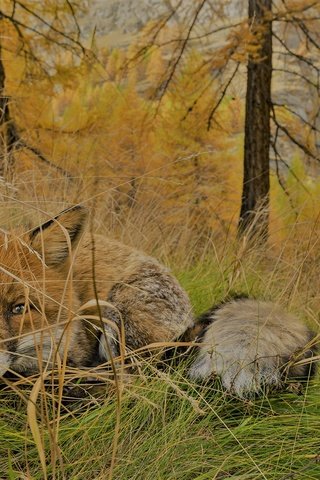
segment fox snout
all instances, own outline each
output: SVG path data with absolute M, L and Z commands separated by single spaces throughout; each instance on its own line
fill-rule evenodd
M 12 355 L 16 349 L 16 341 L 12 336 L 7 326 L 7 322 L 3 321 L 0 325 L 0 377 L 4 375 L 10 367 L 13 359 Z
M 52 341 L 52 335 L 48 333 L 34 332 L 25 333 L 21 332 L 19 336 L 14 337 L 0 340 L 0 377 L 4 375 L 6 372 L 11 370 L 15 372 L 24 373 L 28 374 L 29 372 L 38 371 L 40 363 L 47 362 L 52 354 L 55 351 L 55 347 Z
M 6 351 L 0 350 L 0 377 L 4 375 L 6 373 L 10 366 L 10 354 Z

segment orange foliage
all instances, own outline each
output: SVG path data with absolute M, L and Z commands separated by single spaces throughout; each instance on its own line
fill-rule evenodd
M 29 59 L 27 66 L 23 56 L 17 54 L 21 45 L 17 33 L 9 23 L 1 22 L 5 26 L 7 39 L 3 56 L 7 74 L 6 93 L 12 97 L 12 111 L 23 138 L 38 148 L 52 163 L 65 169 L 78 179 L 77 188 L 64 188 L 62 201 L 60 188 L 51 188 L 50 179 L 54 174 L 33 155 L 24 150 L 17 157 L 18 173 L 27 179 L 29 174 L 37 180 L 31 194 L 26 187 L 19 195 L 43 197 L 50 202 L 61 201 L 68 203 L 96 198 L 111 217 L 120 222 L 129 217 L 135 222 L 143 216 L 152 218 L 160 232 L 175 231 L 178 240 L 185 230 L 198 234 L 194 238 L 207 239 L 214 232 L 226 232 L 236 227 L 241 194 L 244 109 L 243 87 L 234 81 L 220 103 L 222 88 L 234 69 L 236 62 L 244 63 L 248 54 L 257 51 L 252 34 L 245 23 L 233 29 L 211 59 L 205 49 L 188 48 L 179 62 L 171 82 L 167 85 L 168 71 L 179 54 L 179 31 L 175 28 L 163 28 L 153 46 L 144 50 L 140 44 L 134 44 L 125 51 L 118 49 L 110 51 L 97 49 L 97 61 L 92 55 L 80 61 L 71 54 L 61 51 L 50 50 L 51 62 L 55 66 L 48 76 L 44 75 L 38 63 Z M 210 113 L 218 105 L 210 129 L 207 124 Z M 151 36 L 155 25 L 146 28 Z M 289 118 L 293 129 L 300 128 Z M 43 38 L 40 48 L 48 48 Z M 166 41 L 163 49 L 156 46 L 162 42 Z M 30 33 L 26 41 L 34 41 Z M 54 4 L 49 1 L 44 3 L 48 7 Z M 48 178 L 48 183 L 44 182 L 44 173 Z M 305 137 L 308 132 L 299 132 Z
M 24 136 L 54 162 L 81 179 L 88 193 L 94 184 L 94 194 L 112 191 L 113 202 L 117 211 L 124 215 L 136 205 L 144 206 L 146 212 L 151 204 L 162 222 L 182 229 L 186 225 L 205 234 L 236 217 L 239 206 L 241 157 L 239 148 L 243 116 L 239 99 L 226 97 L 220 107 L 212 128 L 207 130 L 208 112 L 218 100 L 219 85 L 213 79 L 208 68 L 202 68 L 204 58 L 195 49 L 186 55 L 174 81 L 162 99 L 158 78 L 162 79 L 169 61 L 159 49 L 154 49 L 137 62 L 129 61 L 122 49 L 104 53 L 104 67 L 94 62 L 59 67 L 50 79 L 26 83 L 23 70 L 11 62 L 10 53 L 5 60 L 9 77 L 17 81 L 8 82 L 8 89 L 15 99 L 13 107 L 15 118 Z M 19 171 L 30 169 L 30 155 L 20 156 Z M 47 192 L 48 197 L 56 192 Z M 133 48 L 128 52 L 133 55 Z

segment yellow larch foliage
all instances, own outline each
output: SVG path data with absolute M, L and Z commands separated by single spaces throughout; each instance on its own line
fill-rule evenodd
M 129 221 L 141 225 L 142 218 L 153 218 L 153 225 L 162 242 L 168 232 L 174 232 L 176 245 L 184 232 L 191 232 L 200 242 L 207 239 L 214 232 L 223 233 L 236 228 L 240 205 L 242 181 L 244 99 L 234 82 L 222 98 L 222 89 L 238 62 L 244 62 L 252 41 L 247 28 L 243 24 L 231 35 L 212 60 L 207 52 L 187 47 L 171 75 L 179 51 L 177 39 L 180 33 L 175 30 L 168 36 L 168 27 L 160 30 L 157 42 L 168 39 L 163 49 L 154 45 L 144 50 L 136 43 L 126 51 L 118 49 L 102 51 L 101 62 L 89 56 L 80 62 L 68 54 L 56 56 L 57 66 L 49 76 L 39 74 L 39 65 L 30 63 L 27 70 L 23 58 L 16 55 L 20 43 L 15 31 L 7 24 L 11 47 L 4 52 L 4 60 L 7 73 L 7 91 L 14 99 L 12 111 L 22 137 L 35 146 L 55 165 L 62 167 L 78 180 L 80 187 L 64 187 L 63 194 L 66 202 L 96 198 L 115 223 Z M 35 175 L 37 180 L 32 195 L 40 195 L 53 202 L 61 197 L 61 190 L 50 188 L 50 179 L 61 174 L 52 170 L 28 151 L 22 150 L 17 156 L 17 172 Z M 288 208 L 287 195 L 272 181 L 272 217 L 275 221 L 272 232 L 277 235 L 282 228 L 280 213 L 284 207 Z M 294 176 L 286 181 L 291 200 L 297 208 L 305 201 L 305 190 L 293 193 Z M 282 109 L 277 112 L 305 142 L 309 132 L 299 130 L 299 124 Z M 312 202 L 307 203 L 303 214 L 308 218 L 316 214 Z M 319 194 L 319 185 L 311 188 L 313 198 Z M 24 192 L 20 189 L 20 195 L 28 195 L 27 187 Z M 214 110 L 213 119 L 209 122 L 210 115 Z

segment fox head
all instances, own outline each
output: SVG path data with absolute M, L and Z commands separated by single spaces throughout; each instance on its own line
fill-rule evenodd
M 8 370 L 25 373 L 30 373 L 38 370 L 43 362 L 51 364 L 57 351 L 70 355 L 73 347 L 72 343 L 78 323 L 72 320 L 79 306 L 79 300 L 72 284 L 72 268 L 73 254 L 84 230 L 87 213 L 84 208 L 77 206 L 65 211 L 27 233 L 17 230 L 9 234 L 0 232 L 0 376 Z

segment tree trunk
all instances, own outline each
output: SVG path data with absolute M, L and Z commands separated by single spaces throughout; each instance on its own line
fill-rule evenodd
M 13 152 L 14 147 L 18 141 L 17 131 L 13 121 L 10 116 L 9 103 L 9 99 L 5 92 L 5 71 L 1 54 L 1 43 L 0 46 L 0 177 L 4 178 L 7 181 L 12 182 L 15 164 Z
M 269 163 L 270 129 L 271 89 L 272 65 L 272 25 L 271 16 L 272 0 L 249 0 L 249 23 L 257 37 L 257 41 L 259 45 L 258 55 L 249 55 L 248 68 L 246 102 L 244 157 L 244 173 L 242 199 L 240 217 L 238 228 L 238 233 L 266 240 L 268 233 L 269 209 Z

